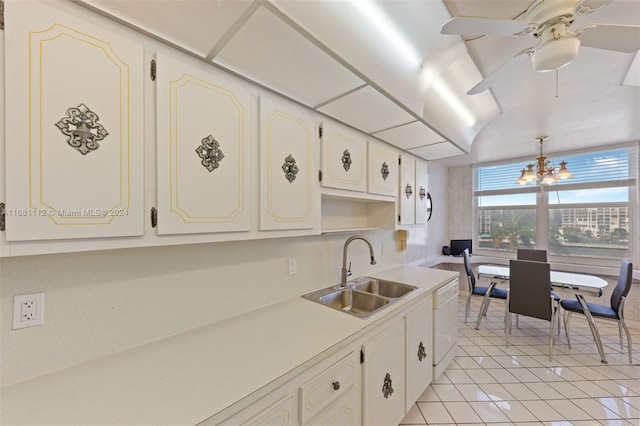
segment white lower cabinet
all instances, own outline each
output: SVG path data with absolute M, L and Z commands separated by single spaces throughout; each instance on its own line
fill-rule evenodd
M 432 366 L 433 360 L 432 344 L 433 334 L 432 330 L 433 308 L 432 295 L 429 295 L 426 302 L 407 314 L 405 318 L 406 348 L 405 347 L 406 369 L 406 397 L 405 410 L 408 411 L 433 379 L 433 370 Z
M 364 355 L 363 372 L 363 424 L 385 426 L 398 424 L 405 414 L 405 361 L 404 357 L 405 337 L 403 320 L 399 319 L 394 324 L 363 344 L 362 349 Z
M 350 341 L 341 342 L 342 349 L 297 375 L 278 388 L 222 422 L 215 416 L 201 425 L 318 425 L 349 426 L 353 425 L 384 426 L 397 425 L 431 382 L 433 377 L 433 356 L 432 347 L 433 295 L 428 293 L 393 315 L 382 318 L 365 333 Z

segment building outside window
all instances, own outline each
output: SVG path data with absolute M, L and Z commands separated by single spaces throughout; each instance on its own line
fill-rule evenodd
M 478 251 L 493 255 L 508 255 L 520 248 L 533 248 L 546 249 L 551 256 L 569 256 L 580 258 L 614 259 L 633 258 L 633 237 L 637 220 L 634 216 L 637 193 L 637 145 L 601 151 L 575 154 L 567 153 L 549 159 L 551 166 L 558 166 L 553 162 L 566 161 L 574 177 L 551 185 L 532 184 L 520 185 L 515 182 L 520 175 L 520 170 L 528 164 L 522 161 L 490 165 L 479 165 L 475 167 L 474 209 L 477 217 L 475 244 Z

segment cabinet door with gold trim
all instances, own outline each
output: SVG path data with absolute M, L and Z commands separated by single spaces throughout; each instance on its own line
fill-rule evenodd
M 317 141 L 315 120 L 311 115 L 298 107 L 262 97 L 260 101 L 260 230 L 310 229 L 315 227 L 315 214 L 318 195 L 317 184 L 314 178 L 318 169 L 319 147 Z
M 158 225 L 160 234 L 204 233 L 211 232 L 246 231 L 250 229 L 250 214 L 249 195 L 250 173 L 248 160 L 250 103 L 251 99 L 249 91 L 217 75 L 215 71 L 177 60 L 163 54 L 157 54 L 157 125 L 158 161 Z
M 365 192 L 367 188 L 366 174 L 367 168 L 367 141 L 365 135 L 357 132 L 337 123 L 327 120 L 323 123 L 322 150 L 322 186 L 331 188 L 344 189 L 361 192 Z
M 5 92 L 7 241 L 13 241 L 142 235 L 144 231 L 142 79 L 143 75 L 143 49 L 141 44 L 50 5 L 55 3 L 32 1 L 5 1 L 6 33 L 6 83 Z

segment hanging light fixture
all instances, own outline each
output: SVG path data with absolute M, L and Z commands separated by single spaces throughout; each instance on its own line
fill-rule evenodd
M 521 169 L 521 175 L 516 181 L 517 184 L 524 185 L 531 183 L 540 181 L 541 184 L 546 185 L 554 184 L 559 180 L 569 179 L 573 177 L 572 173 L 566 168 L 567 164 L 564 160 L 560 164 L 560 169 L 556 172 L 555 167 L 550 167 L 547 157 L 543 155 L 543 142 L 549 137 L 545 136 L 540 136 L 534 139 L 540 143 L 540 155 L 536 159 L 536 163 L 528 164 L 526 169 Z

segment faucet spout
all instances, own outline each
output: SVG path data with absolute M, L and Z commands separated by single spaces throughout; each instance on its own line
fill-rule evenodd
M 374 251 L 373 246 L 369 239 L 361 235 L 356 235 L 349 238 L 345 243 L 343 249 L 343 261 L 341 273 L 341 285 L 342 287 L 346 286 L 347 276 L 350 275 L 350 271 L 347 270 L 347 250 L 350 243 L 355 240 L 362 240 L 368 245 L 370 253 L 370 265 L 375 265 L 376 263 Z

